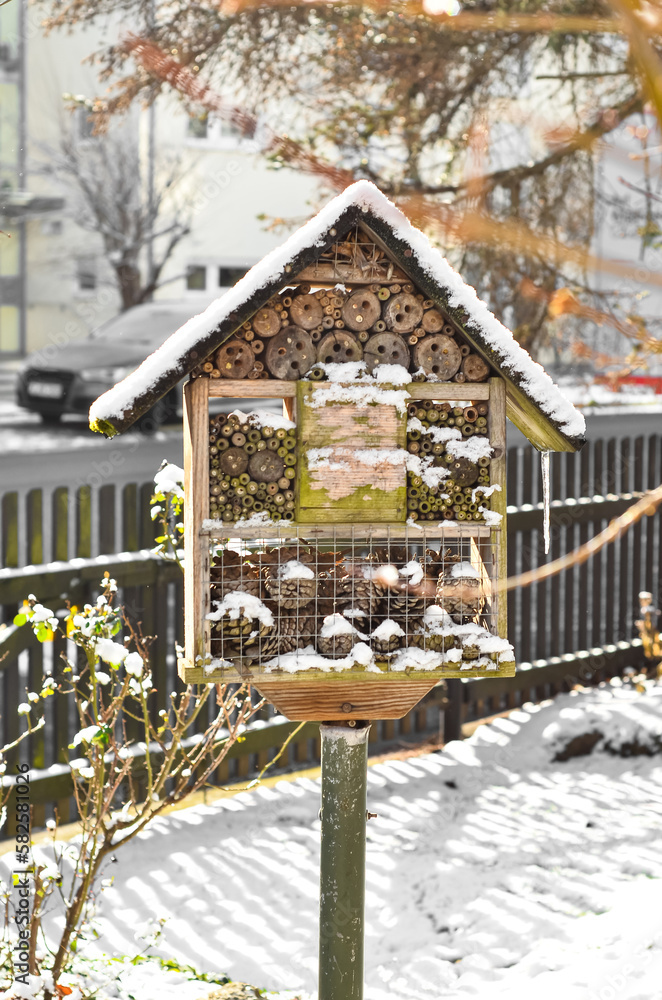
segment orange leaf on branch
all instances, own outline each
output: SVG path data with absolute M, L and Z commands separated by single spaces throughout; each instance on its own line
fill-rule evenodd
M 556 318 L 565 314 L 570 314 L 581 315 L 584 308 L 573 293 L 566 287 L 557 290 L 553 293 L 548 303 L 548 312 L 551 318 Z

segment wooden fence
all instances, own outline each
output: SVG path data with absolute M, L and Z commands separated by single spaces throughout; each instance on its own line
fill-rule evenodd
M 373 753 L 403 742 L 460 735 L 462 725 L 530 701 L 539 701 L 578 682 L 593 683 L 643 662 L 640 643 L 634 639 L 639 590 L 660 594 L 661 518 L 659 514 L 644 519 L 621 540 L 583 564 L 547 581 L 509 595 L 510 632 L 519 665 L 517 677 L 448 682 L 448 694 L 439 686 L 404 720 L 377 723 L 371 735 Z M 150 482 L 116 487 L 17 491 L 0 494 L 0 601 L 1 621 L 9 623 L 26 595 L 32 593 L 49 606 L 64 609 L 66 600 L 78 605 L 95 599 L 103 572 L 107 569 L 120 585 L 120 598 L 147 634 L 157 635 L 151 654 L 159 709 L 177 685 L 174 644 L 181 641 L 182 584 L 180 570 L 159 560 L 148 551 L 155 534 L 149 515 Z M 530 569 L 577 547 L 634 503 L 642 491 L 662 482 L 662 436 L 591 441 L 579 455 L 552 455 L 551 552 L 543 555 L 539 460 L 532 448 L 510 449 L 508 467 L 509 512 L 508 557 L 510 574 Z M 62 821 L 69 819 L 71 805 L 67 747 L 77 726 L 66 699 L 49 699 L 46 703 L 46 726 L 19 749 L 35 770 L 32 791 L 36 826 L 49 816 L 55 803 Z M 10 742 L 19 732 L 18 704 L 25 699 L 25 690 L 39 688 L 43 672 L 50 673 L 66 639 L 40 646 L 28 629 L 0 628 L 0 745 Z M 246 777 L 273 757 L 295 725 L 276 717 L 269 709 L 242 743 L 234 747 L 217 780 L 224 781 Z M 309 723 L 280 763 L 286 768 L 312 764 L 320 758 L 316 727 Z

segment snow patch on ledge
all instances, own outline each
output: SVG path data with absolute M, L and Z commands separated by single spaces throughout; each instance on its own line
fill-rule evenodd
M 236 521 L 231 522 L 215 519 L 203 519 L 201 526 L 203 531 L 208 532 L 221 533 L 225 535 L 231 536 L 233 528 L 250 528 L 264 526 L 274 526 L 279 523 L 271 519 L 268 512 L 263 511 L 253 513 L 250 518 L 242 518 Z
M 316 383 L 316 389 L 306 404 L 312 408 L 319 408 L 332 403 L 343 403 L 353 405 L 359 408 L 364 408 L 370 405 L 393 405 L 401 416 L 406 413 L 407 402 L 410 398 L 409 393 L 403 389 L 390 389 L 366 378 L 352 383 L 331 382 L 327 383 L 322 382 Z
M 285 416 L 266 410 L 253 410 L 248 412 L 237 409 L 228 415 L 238 417 L 242 423 L 249 423 L 257 427 L 270 427 L 275 430 L 279 429 L 292 430 L 296 429 L 296 423 Z

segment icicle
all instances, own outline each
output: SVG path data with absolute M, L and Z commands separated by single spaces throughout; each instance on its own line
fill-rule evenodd
M 550 540 L 550 451 L 542 451 L 541 456 L 542 490 L 543 490 L 543 528 L 544 548 L 545 554 L 549 554 Z

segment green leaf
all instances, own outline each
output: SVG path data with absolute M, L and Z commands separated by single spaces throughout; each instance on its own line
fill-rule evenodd
M 21 626 L 25 624 L 28 620 L 26 614 L 20 613 L 14 617 L 13 622 L 15 626 Z

